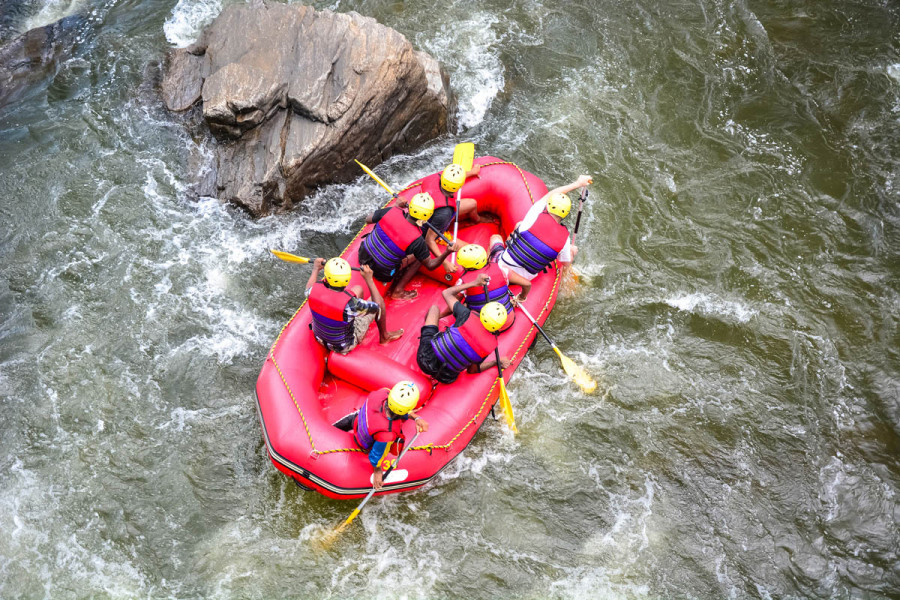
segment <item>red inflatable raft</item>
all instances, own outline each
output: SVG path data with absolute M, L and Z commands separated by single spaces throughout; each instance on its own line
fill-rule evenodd
M 334 498 L 359 498 L 372 488 L 372 470 L 367 454 L 357 447 L 353 434 L 338 429 L 332 424 L 357 409 L 371 390 L 393 386 L 398 380 L 413 380 L 421 390 L 420 414 L 429 424 L 429 430 L 420 436 L 385 482 L 384 493 L 413 490 L 427 483 L 467 446 L 499 398 L 496 368 L 473 376 L 464 372 L 452 385 L 437 384 L 419 370 L 415 357 L 426 310 L 433 304 L 444 307 L 440 292 L 452 282 L 445 281 L 443 267 L 433 272 L 419 272 L 409 287 L 419 292 L 414 300 L 386 300 L 388 329 L 405 329 L 402 339 L 380 346 L 374 323 L 364 340 L 346 356 L 329 352 L 316 342 L 310 329 L 311 315 L 306 303 L 300 307 L 272 345 L 257 382 L 256 391 L 261 427 L 269 456 L 276 467 L 304 487 Z M 460 224 L 459 238 L 467 242 L 482 244 L 487 250 L 491 233 L 507 236 L 532 205 L 548 191 L 542 180 L 516 166 L 493 157 L 481 157 L 474 162 L 483 166 L 478 177 L 470 178 L 463 187 L 462 196 L 477 199 L 480 212 L 499 216 L 498 224 Z M 510 358 L 513 364 L 503 372 L 507 382 L 527 351 L 538 330 L 517 310 L 514 324 L 499 336 L 500 355 Z M 556 300 L 560 275 L 557 262 L 535 279 L 525 306 L 542 325 Z M 353 265 L 358 266 L 357 252 L 362 236 L 373 228 L 367 224 L 341 255 Z M 407 200 L 420 191 L 421 179 L 404 189 L 399 195 Z M 403 426 L 406 439 L 411 439 L 416 430 L 412 419 Z M 357 272 L 350 285 L 365 285 Z M 446 319 L 441 328 L 453 321 Z

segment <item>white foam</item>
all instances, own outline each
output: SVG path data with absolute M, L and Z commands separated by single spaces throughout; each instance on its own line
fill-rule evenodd
M 556 595 L 577 600 L 603 600 L 607 599 L 618 600 L 622 598 L 643 597 L 649 597 L 649 587 L 645 584 L 632 584 L 625 582 L 619 582 L 624 578 L 614 571 L 611 572 L 602 567 L 590 567 L 582 566 L 570 570 L 566 576 L 550 584 L 550 588 Z
M 886 71 L 888 76 L 895 80 L 896 82 L 900 83 L 900 63 L 887 66 Z
M 78 11 L 85 2 L 82 0 L 48 0 L 41 8 L 38 13 L 25 21 L 21 31 L 26 31 L 31 29 L 45 26 L 71 15 Z
M 745 323 L 758 314 L 758 311 L 739 302 L 721 299 L 714 295 L 705 293 L 683 293 L 670 296 L 662 301 L 674 308 L 683 311 L 718 317 L 725 317 L 737 320 L 738 322 Z
M 457 479 L 462 473 L 469 473 L 475 477 L 480 476 L 487 466 L 493 464 L 508 464 L 514 459 L 514 455 L 509 452 L 500 451 L 496 448 L 486 449 L 482 452 L 479 448 L 477 456 L 471 448 L 467 448 L 456 457 L 437 477 L 438 487 L 442 481 Z
M 224 418 L 232 418 L 241 413 L 241 406 L 237 405 L 233 405 L 217 410 L 209 408 L 203 408 L 195 410 L 186 409 L 182 407 L 177 407 L 170 412 L 171 420 L 155 427 L 160 430 L 172 430 L 178 432 L 182 432 L 190 428 L 190 425 L 196 423 L 213 423 L 218 420 Z
M 143 324 L 142 333 L 148 334 L 160 319 L 194 322 L 197 332 L 167 351 L 173 357 L 194 354 L 214 356 L 220 364 L 230 364 L 235 358 L 264 348 L 278 327 L 278 323 L 261 317 L 257 306 L 245 301 L 242 267 L 250 262 L 264 264 L 274 259 L 267 256 L 272 227 L 247 220 L 216 199 L 204 199 L 176 209 L 177 199 L 186 189 L 163 163 L 152 159 L 142 161 L 148 168 L 143 190 L 149 204 L 159 215 L 159 221 L 169 224 L 165 231 L 152 224 L 145 233 L 160 249 L 139 258 L 141 268 L 155 273 L 155 282 L 150 284 L 151 297 L 141 298 L 142 292 L 134 290 L 135 300 L 146 306 L 148 318 Z
M 202 30 L 213 21 L 222 9 L 222 0 L 179 0 L 173 9 L 171 15 L 164 24 L 163 29 L 167 40 L 176 47 L 186 47 L 197 41 Z
M 470 128 L 482 122 L 494 100 L 505 85 L 504 69 L 500 57 L 502 41 L 496 29 L 499 19 L 494 13 L 474 10 L 466 13 L 464 18 L 457 18 L 452 28 L 447 28 L 436 33 L 430 31 L 417 37 L 416 42 L 420 47 L 438 59 L 451 74 L 452 85 L 459 98 L 459 123 L 461 131 Z

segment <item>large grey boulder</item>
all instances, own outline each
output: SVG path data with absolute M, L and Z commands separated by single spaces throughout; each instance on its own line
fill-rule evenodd
M 347 181 L 361 173 L 353 158 L 372 166 L 399 152 L 405 152 L 447 131 L 454 111 L 447 76 L 434 58 L 416 51 L 402 34 L 356 13 L 340 14 L 305 6 L 259 1 L 246 5 L 232 5 L 222 12 L 194 46 L 169 52 L 161 89 L 163 100 L 171 111 L 184 111 L 202 102 L 202 115 L 216 139 L 215 171 L 208 187 L 197 191 L 238 204 L 257 216 L 285 210 L 317 186 L 328 182 Z

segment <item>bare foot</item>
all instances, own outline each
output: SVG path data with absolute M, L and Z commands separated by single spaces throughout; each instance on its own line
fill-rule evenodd
M 384 345 L 385 344 L 389 343 L 398 339 L 403 335 L 405 329 L 399 329 L 397 330 L 388 332 L 385 338 L 380 338 L 380 344 Z
M 407 300 L 416 298 L 418 293 L 416 290 L 400 290 L 391 293 L 391 297 L 394 299 Z

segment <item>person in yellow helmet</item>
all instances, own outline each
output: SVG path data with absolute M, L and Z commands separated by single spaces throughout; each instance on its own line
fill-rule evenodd
M 412 381 L 400 381 L 391 388 L 382 388 L 369 394 L 358 411 L 350 414 L 333 425 L 345 431 L 352 431 L 359 447 L 368 452 L 369 461 L 373 468 L 373 485 L 377 491 L 383 487 L 383 472 L 389 466 L 387 458 L 392 450 L 399 455 L 403 424 L 411 417 L 415 422 L 416 430 L 421 433 L 428 430 L 428 424 L 416 411 L 420 398 L 419 390 Z
M 545 270 L 555 260 L 567 264 L 573 261 L 578 249 L 570 243 L 568 231 L 561 222 L 571 212 L 571 200 L 567 193 L 593 183 L 590 175 L 582 175 L 573 183 L 553 189 L 532 206 L 510 236 L 504 249 L 501 236 L 493 235 L 490 240 L 491 256 L 497 256 L 499 266 L 507 275 L 514 273 L 529 281 Z
M 481 166 L 476 164 L 467 172 L 459 164 L 451 164 L 441 172 L 430 175 L 422 179 L 420 185 L 421 193 L 428 193 L 434 200 L 434 211 L 428 222 L 441 233 L 445 233 L 453 223 L 456 212 L 456 199 L 457 193 L 469 178 L 478 176 Z M 461 197 L 459 208 L 459 219 L 468 218 L 475 222 L 491 222 L 492 218 L 479 214 L 476 199 Z M 429 229 L 423 229 L 425 242 L 432 255 L 437 257 L 442 252 L 436 231 Z M 455 265 L 449 258 L 443 261 L 445 270 L 450 274 L 457 269 Z M 414 265 L 413 273 L 418 270 L 418 265 Z M 461 240 L 459 246 L 466 245 Z
M 482 246 L 475 244 L 464 245 L 457 253 L 459 268 L 457 272 L 458 278 L 455 285 L 466 283 L 483 274 L 488 275 L 487 291 L 476 288 L 464 293 L 461 299 L 468 308 L 478 311 L 489 301 L 498 301 L 509 311 L 509 317 L 503 331 L 512 326 L 514 319 L 513 306 L 525 300 L 532 287 L 531 281 L 522 277 L 516 273 L 503 271 L 498 264 L 499 254 L 504 249 L 501 242 L 499 251 L 495 250 L 489 257 Z M 510 286 L 515 284 L 521 288 L 519 294 L 513 296 Z M 441 316 L 445 316 L 450 312 L 444 311 Z
M 504 326 L 508 317 L 507 311 L 499 302 L 489 302 L 476 313 L 457 300 L 457 295 L 472 287 L 485 287 L 488 277 L 483 274 L 470 282 L 448 288 L 442 291 L 442 297 L 455 318 L 454 324 L 442 331 L 439 330 L 440 310 L 437 305 L 430 306 L 421 333 L 420 342 L 417 352 L 417 362 L 421 370 L 441 383 L 453 383 L 464 369 L 471 374 L 479 373 L 496 365 L 494 351 L 497 343 L 494 334 Z M 501 356 L 501 367 L 509 367 L 510 359 Z
M 386 344 L 402 337 L 403 329 L 391 331 L 387 329 L 385 303 L 374 283 L 372 269 L 366 266 L 359 268 L 372 300 L 363 299 L 363 288 L 358 285 L 348 288 L 352 274 L 351 265 L 344 258 L 336 257 L 326 261 L 322 258 L 316 258 L 307 285 L 306 294 L 312 315 L 312 329 L 316 340 L 330 350 L 344 354 L 350 352 L 364 337 L 374 319 L 378 328 L 381 344 Z M 318 283 L 318 274 L 324 270 L 324 279 Z
M 398 276 L 409 264 L 423 264 L 430 269 L 436 268 L 456 247 L 455 243 L 432 258 L 422 235 L 420 224 L 430 218 L 434 209 L 433 199 L 428 194 L 418 193 L 407 202 L 399 203 L 395 206 L 379 209 L 367 216 L 366 223 L 375 223 L 375 228 L 363 238 L 358 251 L 358 259 L 361 265 L 368 265 L 373 269 L 375 278 L 383 282 L 393 282 L 390 295 L 395 298 L 408 299 L 416 297 L 417 292 L 404 290 L 411 276 Z M 416 260 L 409 260 L 410 255 Z

